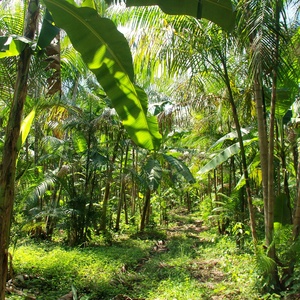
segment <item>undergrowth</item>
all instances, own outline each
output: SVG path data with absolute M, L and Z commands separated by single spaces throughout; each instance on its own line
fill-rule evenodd
M 254 259 L 249 246 L 249 251 L 241 251 L 236 248 L 235 240 L 228 236 L 220 236 L 204 227 L 201 222 L 189 219 L 178 218 L 168 228 L 155 232 L 147 231 L 140 235 L 128 236 L 121 239 L 115 236 L 110 244 L 101 244 L 80 248 L 69 248 L 56 243 L 28 241 L 18 245 L 12 251 L 15 277 L 26 274 L 30 278 L 21 282 L 18 289 L 22 291 L 22 295 L 8 294 L 6 298 L 11 300 L 20 299 L 55 300 L 70 292 L 72 288 L 78 292 L 78 299 L 85 300 L 113 299 L 117 295 L 126 295 L 131 299 L 163 300 L 174 299 L 187 300 L 210 299 L 260 299 L 255 284 L 257 277 Z

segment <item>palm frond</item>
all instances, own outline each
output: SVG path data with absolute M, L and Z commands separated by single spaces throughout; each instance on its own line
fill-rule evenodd
M 23 34 L 24 22 L 24 5 L 23 1 L 14 1 L 12 5 L 7 5 L 7 7 L 5 7 L 1 2 L 0 15 L 0 35 L 17 35 L 22 36 Z
M 27 208 L 29 211 L 33 209 L 34 210 L 38 209 L 39 211 L 38 204 L 40 200 L 51 187 L 53 187 L 56 182 L 56 178 L 50 174 L 44 178 L 45 179 L 40 182 L 36 184 L 38 185 L 32 186 L 31 185 L 30 190 L 27 196 L 26 204 Z
M 266 75 L 270 74 L 275 67 L 280 67 L 286 64 L 284 61 L 284 56 L 280 55 L 279 58 L 275 53 L 275 49 L 277 48 L 276 43 L 278 43 L 278 37 L 280 40 L 279 45 L 282 50 L 286 48 L 287 44 L 286 33 L 286 13 L 284 5 L 279 7 L 279 13 L 282 20 L 278 26 L 276 24 L 276 9 L 273 1 L 252 1 L 246 0 L 240 2 L 238 7 L 239 29 L 242 34 L 241 35 L 246 43 L 248 43 L 250 38 L 251 47 L 250 60 L 250 69 L 252 76 L 257 72 L 261 72 Z

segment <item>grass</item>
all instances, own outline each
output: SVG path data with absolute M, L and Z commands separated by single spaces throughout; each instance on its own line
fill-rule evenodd
M 125 265 L 131 266 L 139 259 L 143 258 L 147 254 L 150 243 L 134 241 L 125 242 L 118 244 L 111 246 L 103 246 L 87 248 L 73 248 L 73 249 L 47 243 L 34 244 L 32 243 L 18 247 L 13 253 L 15 272 L 18 274 L 30 274 L 35 280 L 28 280 L 27 288 L 29 293 L 35 294 L 37 299 L 56 299 L 61 296 L 68 293 L 73 285 L 83 293 L 90 295 L 91 300 L 94 295 L 108 299 L 115 294 L 126 292 L 126 287 L 112 283 Z
M 10 294 L 6 297 L 11 300 L 20 299 L 55 300 L 68 293 L 73 286 L 77 289 L 80 300 L 113 299 L 116 295 L 124 294 L 133 299 L 161 300 L 232 299 L 260 299 L 255 287 L 255 263 L 252 255 L 237 250 L 234 241 L 228 237 L 220 237 L 215 232 L 204 231 L 201 223 L 189 216 L 186 220 L 182 217 L 166 230 L 156 234 L 150 233 L 139 236 L 117 239 L 109 246 L 104 244 L 85 248 L 69 248 L 53 243 L 35 243 L 31 241 L 17 246 L 13 253 L 13 261 L 16 274 L 27 274 L 31 276 L 28 280 L 22 282 L 18 288 L 23 295 Z M 168 244 L 154 248 L 157 238 L 165 236 Z

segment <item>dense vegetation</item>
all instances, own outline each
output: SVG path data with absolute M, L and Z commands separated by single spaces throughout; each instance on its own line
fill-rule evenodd
M 11 206 L 14 202 L 10 236 L 13 270 L 9 270 L 7 279 L 20 278 L 23 298 L 33 293 L 38 299 L 53 299 L 68 293 L 72 286 L 81 299 L 110 299 L 119 294 L 128 294 L 131 298 L 164 299 L 215 299 L 248 299 L 263 297 L 297 296 L 299 289 L 300 175 L 299 150 L 299 25 L 295 19 L 286 14 L 291 6 L 296 13 L 300 2 L 270 1 L 232 1 L 236 10 L 224 24 L 216 11 L 210 21 L 193 16 L 180 15 L 178 6 L 175 15 L 164 14 L 158 7 L 131 8 L 101 1 L 82 1 L 81 7 L 66 1 L 45 0 L 38 15 L 34 5 L 40 1 L 33 0 L 28 3 L 4 1 L 0 13 L 0 123 L 1 173 L 0 198 L 1 252 L 5 257 L 0 264 L 6 277 L 4 260 L 9 256 L 5 247 Z M 223 13 L 231 10 L 230 1 L 224 1 Z M 17 274 L 32 276 L 28 284 Z M 27 84 L 21 85 L 25 70 L 28 77 Z M 173 4 L 167 4 L 164 10 L 168 13 Z M 136 5 L 136 1 L 128 1 L 128 6 Z M 236 27 L 229 22 L 232 17 Z

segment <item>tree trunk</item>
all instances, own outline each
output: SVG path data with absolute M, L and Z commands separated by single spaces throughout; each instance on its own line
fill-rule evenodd
M 288 177 L 287 165 L 286 158 L 285 141 L 284 126 L 282 121 L 277 123 L 276 129 L 277 140 L 280 140 L 280 148 L 281 168 L 278 168 L 278 179 L 281 174 L 283 174 L 283 187 L 284 195 L 285 193 L 287 199 L 288 215 L 286 218 L 289 224 L 293 224 L 292 217 L 292 212 L 291 199 L 289 186 Z M 281 193 L 280 186 L 280 184 L 278 184 L 279 188 L 278 195 Z M 280 131 L 277 129 L 280 128 Z
M 125 174 L 123 173 L 124 171 L 122 167 L 123 163 L 123 151 L 122 153 L 120 165 L 120 184 L 119 199 L 117 209 L 117 214 L 116 218 L 115 231 L 119 231 L 120 229 L 120 224 L 122 208 L 124 202 L 126 198 L 125 183 Z M 126 166 L 127 158 L 125 157 L 124 169 Z M 128 147 L 127 149 L 126 154 L 128 153 Z
M 293 237 L 295 241 L 299 236 L 300 230 L 300 160 L 298 160 L 297 175 L 297 195 L 295 203 L 295 209 L 293 221 Z M 298 152 L 300 152 L 300 144 L 298 147 Z
M 241 128 L 237 112 L 236 106 L 234 100 L 227 68 L 225 58 L 222 61 L 223 65 L 225 82 L 226 84 L 229 95 L 229 101 L 231 106 L 232 114 L 234 121 L 238 138 L 240 148 L 242 164 L 243 172 L 245 180 L 246 191 L 250 221 L 250 225 L 252 237 L 255 246 L 257 242 L 257 237 L 255 221 L 255 215 L 252 200 L 250 183 L 247 166 L 246 155 L 242 137 Z
M 268 248 L 268 255 L 272 260 L 276 261 L 276 250 L 274 240 L 274 213 L 275 203 L 274 180 L 274 150 L 275 128 L 275 112 L 277 93 L 277 85 L 279 58 L 279 51 L 280 11 L 280 2 L 281 1 L 277 0 L 275 6 L 275 34 L 274 65 L 272 75 L 272 90 L 271 99 L 270 116 L 269 135 L 268 178 L 268 216 L 266 234 L 266 241 Z M 280 286 L 279 280 L 279 276 L 276 263 L 271 271 L 272 273 L 272 281 L 270 285 L 279 290 Z
M 114 167 L 115 160 L 117 155 L 119 144 L 121 137 L 122 133 L 122 129 L 120 127 L 118 135 L 113 151 L 112 157 L 108 167 L 107 176 L 107 182 L 106 182 L 104 198 L 103 203 L 102 213 L 101 217 L 102 217 L 100 226 L 100 230 L 105 232 L 106 230 L 107 214 L 107 210 L 110 193 L 110 189 L 112 180 L 112 175 Z
M 20 129 L 23 113 L 24 104 L 26 99 L 27 91 L 27 84 L 31 55 L 31 50 L 29 46 L 25 46 L 25 48 L 19 56 L 17 76 L 14 92 L 15 90 L 6 132 L 2 160 L 0 179 L 0 273 L 0 300 L 5 300 L 5 290 L 8 268 L 8 253 L 11 219 L 15 195 L 15 185 L 16 163 L 18 155 L 18 141 L 20 133 Z M 33 40 L 35 34 L 37 23 L 37 19 L 39 12 L 39 0 L 30 0 L 29 3 L 25 22 L 24 35 L 29 39 Z
M 275 203 L 274 180 L 274 142 L 275 134 L 274 136 L 275 122 L 275 115 L 276 93 L 276 71 L 274 71 L 272 90 L 271 103 L 270 114 L 269 137 L 268 163 L 268 206 L 267 213 L 266 218 L 267 216 L 267 223 L 266 221 L 267 226 L 265 231 L 266 233 L 266 244 L 268 248 L 267 254 L 274 262 L 276 259 L 276 255 L 274 239 L 274 211 Z M 275 287 L 277 286 L 279 281 L 278 276 L 277 268 L 275 264 L 271 271 L 271 278 L 272 282 L 269 284 Z
M 140 229 L 141 232 L 143 232 L 146 226 L 147 222 L 147 216 L 149 213 L 150 208 L 151 190 L 148 188 L 146 192 L 145 199 L 145 201 L 142 214 Z
M 262 184 L 263 192 L 264 208 L 265 224 L 265 228 L 267 228 L 268 204 L 268 139 L 266 127 L 265 114 L 265 109 L 263 97 L 263 88 L 261 84 L 261 78 L 257 73 L 254 80 L 254 94 L 256 106 L 257 121 L 258 125 L 259 146 L 260 156 L 260 160 L 262 175 Z
M 135 222 L 136 204 L 136 199 L 138 195 L 138 190 L 137 183 L 136 183 L 134 175 L 132 175 L 132 182 L 131 201 L 131 205 L 130 218 L 133 225 Z M 138 153 L 136 149 L 134 148 L 132 148 L 132 168 L 133 172 L 138 173 Z

